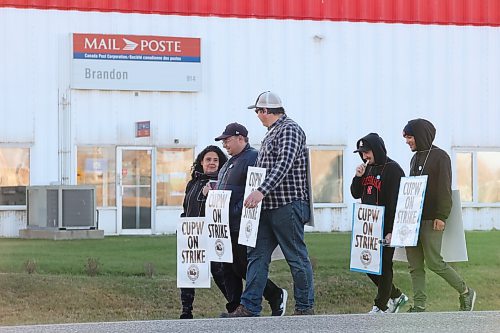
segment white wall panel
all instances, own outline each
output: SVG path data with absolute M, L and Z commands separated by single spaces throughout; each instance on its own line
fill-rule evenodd
M 26 228 L 27 224 L 27 216 L 26 211 L 16 210 L 9 211 L 0 211 L 0 237 L 19 237 L 19 230 Z
M 13 33 L 12 28 L 7 28 L 17 26 L 19 20 L 27 20 L 28 13 L 18 13 L 13 15 L 12 11 L 0 10 L 0 44 L 2 48 L 0 55 L 0 113 L 1 117 L 0 128 L 1 137 L 0 142 L 34 142 L 34 117 L 39 108 L 36 102 L 37 100 L 36 91 L 38 83 L 33 74 L 36 70 L 30 65 L 33 64 L 32 54 L 34 53 L 31 48 L 37 36 L 27 34 L 28 27 L 22 29 L 17 33 Z M 40 51 L 45 52 L 45 47 Z
M 483 208 L 482 209 L 467 207 L 462 208 L 464 225 L 464 229 L 469 230 L 500 230 L 500 208 L 497 207 Z

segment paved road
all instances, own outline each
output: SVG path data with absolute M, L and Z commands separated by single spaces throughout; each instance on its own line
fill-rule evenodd
M 151 332 L 302 332 L 338 332 L 345 333 L 354 332 L 358 333 L 371 332 L 402 332 L 407 333 L 416 332 L 421 333 L 425 332 L 440 333 L 475 332 L 479 333 L 500 332 L 500 311 L 482 312 L 418 313 L 411 314 L 407 313 L 378 315 L 361 314 L 357 315 L 332 315 L 271 317 L 226 319 L 170 320 L 75 324 L 41 325 L 0 327 L 0 332 L 19 333 L 57 333 L 61 332 L 84 333 L 99 333 L 118 332 L 122 333 Z

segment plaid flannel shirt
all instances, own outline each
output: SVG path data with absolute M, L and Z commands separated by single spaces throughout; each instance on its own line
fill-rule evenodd
M 307 154 L 306 139 L 306 135 L 299 125 L 285 115 L 284 115 L 268 128 L 268 131 L 262 142 L 256 163 L 256 167 L 261 167 L 266 169 L 266 178 L 258 189 L 264 196 L 262 204 L 262 209 L 275 209 L 295 201 L 301 200 L 308 201 L 307 162 L 308 158 Z

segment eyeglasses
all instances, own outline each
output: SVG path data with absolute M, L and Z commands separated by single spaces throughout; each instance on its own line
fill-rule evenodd
M 259 114 L 260 112 L 264 113 L 265 109 L 266 108 L 256 108 L 255 111 L 256 114 Z

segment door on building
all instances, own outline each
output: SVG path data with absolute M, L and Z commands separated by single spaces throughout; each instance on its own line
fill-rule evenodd
M 151 234 L 154 229 L 155 196 L 154 165 L 154 149 L 151 147 L 117 147 L 117 174 L 118 178 L 117 187 L 117 228 L 119 234 Z

